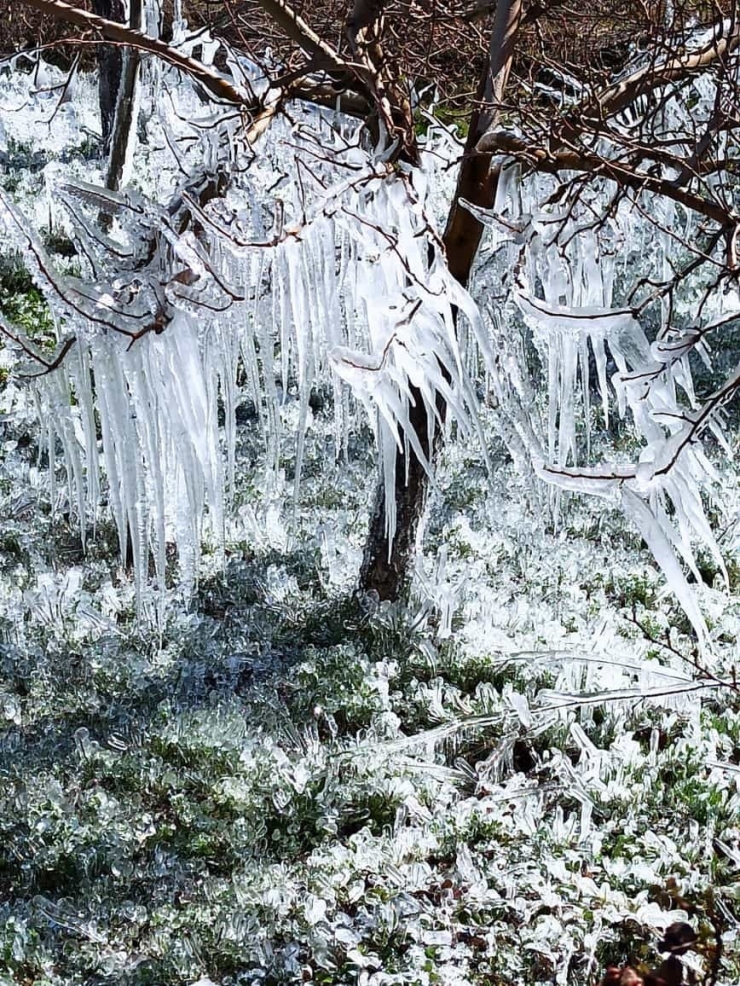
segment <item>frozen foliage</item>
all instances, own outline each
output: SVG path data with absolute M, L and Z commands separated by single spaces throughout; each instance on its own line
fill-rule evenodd
M 13 384 L 0 394 L 0 879 L 0 983 L 75 986 L 81 982 L 290 986 L 308 981 L 350 986 L 593 983 L 606 963 L 634 956 L 652 963 L 661 930 L 689 915 L 701 934 L 701 948 L 685 957 L 704 977 L 718 926 L 725 946 L 716 986 L 734 986 L 740 973 L 737 940 L 738 694 L 691 668 L 693 639 L 675 606 L 660 596 L 660 577 L 614 511 L 591 499 L 568 513 L 568 528 L 544 535 L 513 467 L 499 460 L 492 489 L 476 450 L 453 444 L 439 474 L 421 606 L 408 617 L 390 607 L 364 613 L 333 587 L 352 585 L 357 561 L 350 555 L 328 559 L 322 525 L 339 545 L 359 545 L 371 466 L 362 444 L 335 473 L 310 469 L 332 440 L 332 416 L 319 412 L 306 434 L 304 489 L 291 548 L 275 524 L 244 521 L 227 533 L 228 568 L 205 556 L 200 588 L 188 605 L 171 604 L 160 628 L 136 621 L 132 585 L 118 575 L 112 530 L 92 536 L 84 559 L 61 554 L 60 527 L 38 508 L 46 494 Z M 712 675 L 730 680 L 740 616 L 738 600 L 706 586 L 700 602 L 712 620 Z M 248 502 L 265 462 L 252 423 L 236 427 L 240 462 L 235 497 Z M 738 505 L 737 475 L 724 474 L 729 508 Z M 284 435 L 282 460 L 295 444 Z

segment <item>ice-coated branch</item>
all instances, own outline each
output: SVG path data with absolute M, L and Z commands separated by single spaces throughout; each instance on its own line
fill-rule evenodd
M 34 343 L 18 326 L 12 325 L 4 319 L 0 317 L 0 333 L 13 343 L 27 356 L 35 363 L 43 367 L 43 369 L 35 373 L 26 372 L 19 375 L 23 377 L 38 377 L 54 371 L 60 366 L 76 341 L 76 337 L 71 336 L 63 340 L 54 356 L 48 359 L 42 354 Z
M 714 28 L 708 41 L 697 49 L 686 48 L 661 62 L 651 62 L 620 81 L 596 93 L 587 101 L 576 109 L 578 117 L 585 120 L 592 118 L 600 120 L 613 116 L 632 104 L 641 97 L 673 83 L 679 82 L 690 76 L 704 72 L 722 62 L 740 46 L 740 22 L 735 18 L 728 33 L 720 33 L 721 24 Z
M 228 103 L 247 106 L 255 109 L 259 108 L 252 93 L 241 89 L 216 70 L 158 39 L 150 37 L 142 32 L 71 5 L 61 0 L 19 0 L 20 4 L 32 8 L 57 20 L 94 31 L 104 40 L 153 54 L 192 77 L 216 99 Z
M 647 171 L 642 171 L 620 160 L 615 160 L 587 150 L 568 147 L 555 148 L 529 143 L 526 139 L 508 131 L 497 130 L 487 134 L 477 147 L 479 151 L 491 154 L 498 153 L 510 155 L 540 172 L 557 174 L 562 171 L 584 172 L 609 179 L 619 185 L 640 192 L 652 193 L 672 200 L 683 206 L 720 224 L 723 228 L 732 229 L 740 222 L 740 216 L 732 206 L 697 194 L 671 180 Z
M 571 489 L 578 490 L 581 483 L 594 492 L 600 483 L 604 488 L 635 480 L 641 489 L 669 475 L 674 469 L 685 451 L 695 442 L 717 413 L 740 389 L 740 364 L 728 376 L 720 387 L 706 399 L 700 408 L 694 411 L 687 410 L 664 415 L 664 420 L 678 423 L 678 430 L 657 447 L 658 451 L 652 457 L 633 464 L 618 466 L 609 464 L 590 467 L 580 466 L 571 467 L 545 464 L 541 467 L 542 473 Z M 625 377 L 626 384 L 641 382 L 636 378 Z M 660 369 L 665 370 L 667 364 Z

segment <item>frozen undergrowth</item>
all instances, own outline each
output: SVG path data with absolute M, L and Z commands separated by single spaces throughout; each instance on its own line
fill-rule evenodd
M 661 595 L 661 577 L 619 517 L 572 502 L 554 533 L 535 520 L 512 467 L 501 459 L 491 489 L 480 460 L 459 449 L 450 451 L 432 509 L 416 617 L 361 606 L 350 594 L 368 505 L 368 451 L 359 439 L 348 464 L 327 473 L 324 449 L 332 424 L 317 402 L 306 450 L 306 474 L 297 528 L 288 536 L 275 504 L 253 509 L 252 477 L 261 475 L 260 444 L 248 417 L 238 432 L 243 507 L 230 534 L 225 574 L 215 562 L 190 606 L 172 588 L 167 620 L 156 632 L 136 625 L 132 582 L 117 567 L 115 535 L 105 527 L 91 535 L 85 564 L 74 531 L 48 518 L 48 490 L 34 463 L 34 440 L 18 404 L 2 425 L 0 584 L 0 955 L 2 984 L 186 983 L 507 984 L 588 983 L 608 960 L 652 959 L 658 931 L 687 912 L 711 946 L 715 919 L 726 949 L 718 984 L 736 983 L 740 970 L 736 947 L 740 725 L 737 696 L 728 689 L 681 690 L 702 675 L 636 627 L 661 641 L 669 624 L 673 648 L 693 654 L 679 611 Z M 739 603 L 722 590 L 703 589 L 714 645 L 712 671 L 726 673 L 734 661 Z M 294 453 L 286 442 L 282 463 L 289 473 Z M 727 473 L 727 496 L 734 497 L 735 476 Z

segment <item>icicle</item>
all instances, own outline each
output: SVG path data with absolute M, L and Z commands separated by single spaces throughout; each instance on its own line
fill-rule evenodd
M 645 502 L 628 488 L 624 487 L 623 500 L 626 513 L 634 522 L 664 573 L 670 588 L 677 597 L 696 632 L 700 647 L 704 650 L 708 645 L 708 631 L 703 617 L 698 607 L 695 596 L 688 584 L 677 561 L 665 529 Z

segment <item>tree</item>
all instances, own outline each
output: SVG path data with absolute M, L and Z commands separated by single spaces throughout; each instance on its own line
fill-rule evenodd
M 484 227 L 470 210 L 461 204 L 462 199 L 480 208 L 489 209 L 494 205 L 497 182 L 490 155 L 476 153 L 478 143 L 496 124 L 501 110 L 523 8 L 521 0 L 502 0 L 497 6 L 491 35 L 489 56 L 479 84 L 454 194 L 443 239 L 450 272 L 463 287 L 467 286 Z M 380 485 L 372 515 L 361 575 L 361 583 L 365 589 L 377 592 L 381 599 L 397 599 L 411 575 L 418 525 L 425 509 L 430 473 L 418 456 L 407 463 L 408 450 L 399 451 L 395 468 L 395 508 L 397 518 L 395 536 L 391 542 L 385 519 L 387 511 L 385 487 Z M 423 456 L 429 464 L 434 462 L 446 411 L 444 402 L 438 401 L 436 415 L 430 423 L 428 410 L 417 389 L 412 395 L 411 423 L 422 444 Z
M 375 589 L 384 598 L 394 598 L 400 593 L 408 576 L 412 557 L 416 530 L 423 507 L 433 454 L 444 415 L 445 402 L 441 397 L 436 401 L 438 420 L 430 414 L 419 390 L 412 387 L 412 409 L 409 423 L 416 437 L 419 456 L 412 458 L 406 449 L 400 449 L 385 492 L 379 494 L 364 567 L 364 587 Z M 321 60 L 345 80 L 352 78 L 355 99 L 365 100 L 370 115 L 385 132 L 393 135 L 398 143 L 397 158 L 416 164 L 418 153 L 408 94 L 384 57 L 380 42 L 383 4 L 356 3 L 347 20 L 347 35 L 354 62 L 351 69 L 341 56 L 318 38 L 284 3 L 262 4 L 281 26 L 303 45 L 312 58 Z M 46 0 L 33 1 L 31 5 L 84 26 L 93 26 L 105 36 L 119 42 L 135 37 L 134 28 L 125 31 L 109 22 Z M 457 238 L 456 249 L 460 257 L 457 279 L 463 284 L 467 276 L 475 251 L 464 244 L 468 229 L 480 231 L 480 223 L 468 213 L 461 211 L 451 218 L 451 235 Z M 495 85 L 501 87 L 510 63 L 510 38 L 506 38 L 508 52 L 493 71 L 487 67 L 480 91 L 487 102 L 493 97 Z M 120 170 L 120 140 L 130 129 L 130 125 L 120 126 L 112 146 L 108 185 L 114 189 L 117 183 L 109 177 Z M 394 538 L 387 519 L 391 512 L 383 508 L 387 493 L 394 486 L 398 536 Z M 471 170 L 466 163 L 460 187 L 475 194 L 473 171 L 480 171 L 478 164 Z M 165 54 L 163 46 L 152 46 L 150 40 L 137 37 L 137 45 Z M 502 27 L 497 24 L 492 50 L 503 45 Z M 492 203 L 487 189 L 478 204 L 484 206 Z M 119 113 L 131 99 L 119 96 Z M 511 4 L 515 19 L 522 5 Z M 488 121 L 485 113 L 477 113 L 476 119 Z M 121 93 L 128 92 L 129 86 L 124 84 Z M 170 50 L 165 56 L 172 59 L 174 54 Z M 182 66 L 182 58 L 173 59 Z
M 668 574 L 699 631 L 702 624 L 674 557 L 674 547 L 695 567 L 689 539 L 696 534 L 719 555 L 704 517 L 700 488 L 706 470 L 695 443 L 700 430 L 716 425 L 717 413 L 738 386 L 734 373 L 695 409 L 689 362 L 710 334 L 734 324 L 721 295 L 735 276 L 735 213 L 737 34 L 736 5 L 675 4 L 671 20 L 661 3 L 598 4 L 579 15 L 557 2 L 539 4 L 505 0 L 494 5 L 493 25 L 444 235 L 441 240 L 421 210 L 413 175 L 420 155 L 411 95 L 402 70 L 406 53 L 392 29 L 400 9 L 389 2 L 355 2 L 346 23 L 346 46 L 322 38 L 284 0 L 254 0 L 297 54 L 290 69 L 268 71 L 269 84 L 255 81 L 238 52 L 225 48 L 229 72 L 195 56 L 196 40 L 171 44 L 55 0 L 24 0 L 24 4 L 130 49 L 155 55 L 214 99 L 249 113 L 251 140 L 296 97 L 365 117 L 384 169 L 348 182 L 318 210 L 310 197 L 296 208 L 304 219 L 286 228 L 276 204 L 271 238 L 257 243 L 205 207 L 233 181 L 233 151 L 212 158 L 161 211 L 129 194 L 117 199 L 85 188 L 65 193 L 144 220 L 146 228 L 133 252 L 137 280 L 148 270 L 150 299 L 131 325 L 131 312 L 106 307 L 105 323 L 135 344 L 150 333 L 170 335 L 183 307 L 214 304 L 201 288 L 206 282 L 227 310 L 245 300 L 214 263 L 208 242 L 222 239 L 231 253 L 274 249 L 285 269 L 273 267 L 295 323 L 301 305 L 294 266 L 300 248 L 322 224 L 367 237 L 402 270 L 396 286 L 406 308 L 374 357 L 348 350 L 333 338 L 334 367 L 378 416 L 383 485 L 373 512 L 362 583 L 384 598 L 396 598 L 408 579 L 417 527 L 448 410 L 466 426 L 475 427 L 476 409 L 453 330 L 462 317 L 477 336 L 493 386 L 500 430 L 514 451 L 535 461 L 542 476 L 573 489 L 616 491 Z M 549 364 L 550 401 L 544 445 L 522 364 L 520 338 L 496 331 L 490 339 L 467 292 L 484 225 L 492 225 L 508 261 L 498 276 L 515 281 L 511 296 Z M 576 384 L 586 416 L 586 456 L 592 367 L 608 414 L 607 360 L 619 371 L 613 385 L 640 433 L 642 461 L 633 466 L 583 465 L 575 431 Z M 660 238 L 660 269 L 626 249 L 627 265 L 641 267 L 616 308 L 611 257 L 631 225 L 634 236 Z M 383 224 L 347 207 L 345 190 L 362 197 L 365 182 L 380 190 L 401 189 L 415 228 L 403 232 L 403 215 L 392 207 Z M 94 321 L 110 291 L 71 291 L 45 274 L 67 308 Z M 714 307 L 715 320 L 689 326 L 681 293 L 703 280 L 699 318 Z M 304 385 L 316 360 L 298 333 L 291 342 Z M 490 9 L 480 5 L 457 12 L 442 8 L 450 22 L 476 23 Z M 150 532 L 135 514 L 133 496 L 127 523 L 139 534 L 139 554 L 146 554 Z M 551 58 L 553 30 L 568 41 L 561 63 Z M 653 346 L 638 320 L 657 315 L 659 323 Z M 48 265 L 32 241 L 25 245 L 43 272 Z M 239 11 L 226 8 L 247 44 Z M 427 288 L 439 276 L 444 303 Z M 683 231 L 674 231 L 675 209 L 686 217 Z M 235 128 L 218 123 L 233 149 Z M 426 255 L 419 254 L 408 233 L 423 239 Z M 323 158 L 338 167 L 341 154 L 330 151 Z M 197 513 L 199 495 L 189 490 L 190 507 Z M 676 534 L 665 497 L 680 525 Z M 427 316 L 434 326 L 422 344 Z M 587 57 L 589 39 L 599 56 Z

